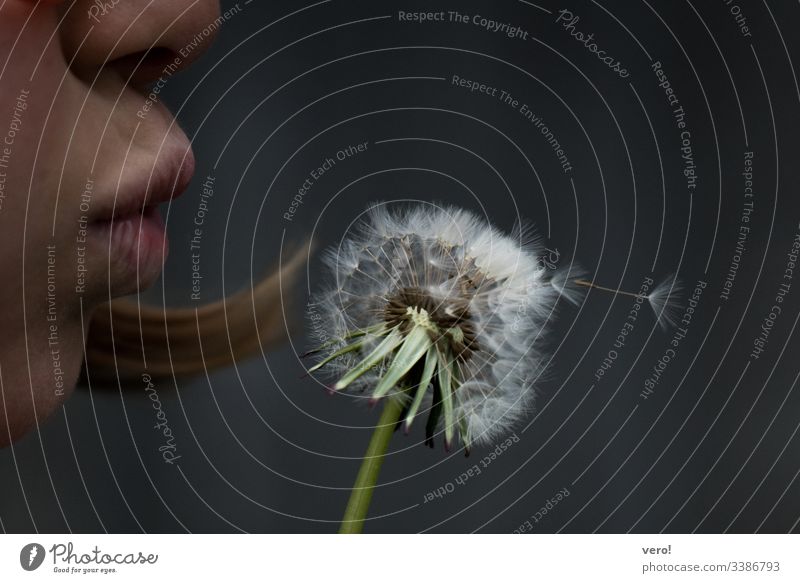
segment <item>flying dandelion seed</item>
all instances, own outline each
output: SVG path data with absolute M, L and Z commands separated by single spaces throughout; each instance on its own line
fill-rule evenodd
M 648 301 L 656 316 L 659 323 L 664 330 L 676 326 L 681 313 L 680 296 L 683 287 L 679 280 L 672 274 L 654 288 L 652 292 L 647 296 Z
M 575 266 L 569 270 L 563 269 L 556 271 L 550 278 L 550 285 L 555 289 L 557 293 L 567 301 L 575 306 L 579 306 L 585 294 L 585 290 L 577 283 L 584 274 L 580 267 Z
M 582 279 L 573 280 L 570 284 L 612 293 L 618 295 L 623 295 L 637 298 L 644 297 L 648 302 L 656 317 L 658 323 L 664 331 L 676 325 L 681 313 L 680 295 L 683 288 L 681 283 L 673 273 L 660 283 L 647 295 L 601 286 L 593 282 Z M 564 291 L 566 298 L 568 292 Z
M 314 351 L 322 358 L 309 372 L 325 367 L 338 379 L 332 390 L 353 389 L 368 393 L 371 404 L 387 397 L 403 405 L 399 421 L 407 432 L 418 417 L 427 412 L 426 443 L 432 447 L 435 433 L 443 431 L 446 450 L 451 448 L 457 433 L 468 454 L 471 445 L 490 442 L 530 411 L 534 400 L 534 382 L 543 364 L 543 330 L 560 296 L 577 304 L 584 289 L 569 283 L 576 270 L 543 270 L 536 251 L 520 228 L 514 237 L 505 235 L 472 213 L 460 209 L 419 206 L 391 212 L 384 204 L 372 207 L 350 237 L 324 257 L 336 284 L 319 296 L 315 305 L 331 341 Z

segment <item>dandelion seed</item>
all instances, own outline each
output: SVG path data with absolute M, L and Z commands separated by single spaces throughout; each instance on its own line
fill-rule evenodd
M 418 417 L 427 413 L 426 442 L 431 446 L 435 435 L 443 433 L 446 450 L 452 447 L 457 436 L 467 451 L 473 444 L 486 443 L 504 432 L 531 409 L 534 398 L 533 381 L 544 360 L 537 341 L 559 297 L 578 304 L 582 291 L 570 282 L 568 270 L 543 270 L 532 242 L 505 235 L 475 215 L 461 209 L 420 206 L 391 211 L 386 205 L 375 205 L 344 243 L 324 256 L 335 283 L 316 300 L 320 323 L 327 328 L 325 336 L 334 340 L 312 351 L 320 359 L 310 370 L 326 369 L 338 377 L 334 389 L 365 392 L 371 402 L 388 398 L 400 404 L 399 422 L 407 432 Z M 518 227 L 517 234 L 529 238 L 529 231 Z
M 649 303 L 656 315 L 659 323 L 664 330 L 676 326 L 681 313 L 680 298 L 680 293 L 682 290 L 682 286 L 679 280 L 673 274 L 657 285 L 647 297 Z
M 568 269 L 562 269 L 557 271 L 550 279 L 550 285 L 566 300 L 575 306 L 579 306 L 585 294 L 585 289 L 575 280 L 584 281 L 579 278 L 584 277 L 584 271 L 579 267 L 573 265 Z
M 577 279 L 572 282 L 576 285 L 608 292 L 618 295 L 623 295 L 637 298 L 644 297 L 648 302 L 656 317 L 658 324 L 665 330 L 676 325 L 681 311 L 680 296 L 683 286 L 674 274 L 667 277 L 660 283 L 647 295 L 602 286 L 583 279 Z

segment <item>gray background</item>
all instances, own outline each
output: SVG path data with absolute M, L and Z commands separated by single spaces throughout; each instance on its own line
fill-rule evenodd
M 499 227 L 510 230 L 518 214 L 534 222 L 543 243 L 588 268 L 598 282 L 637 291 L 643 278 L 678 272 L 686 286 L 708 282 L 692 324 L 651 399 L 638 396 L 674 331 L 662 332 L 645 312 L 611 370 L 592 389 L 595 374 L 627 316 L 631 301 L 593 292 L 579 309 L 562 305 L 547 342 L 554 357 L 539 385 L 538 411 L 515 431 L 521 440 L 467 482 L 427 504 L 424 495 L 453 482 L 492 450 L 478 450 L 469 458 L 422 447 L 420 426 L 408 438 L 396 434 L 371 509 L 367 532 L 511 532 L 529 520 L 533 532 L 721 532 L 785 532 L 797 528 L 800 506 L 796 335 L 799 289 L 792 289 L 760 360 L 748 361 L 751 345 L 771 307 L 800 218 L 797 195 L 800 103 L 796 75 L 800 10 L 795 2 L 740 2 L 753 36 L 743 38 L 724 2 L 575 2 L 567 7 L 582 18 L 575 29 L 595 33 L 596 42 L 630 69 L 630 78 L 618 78 L 555 22 L 555 16 L 523 2 L 458 2 L 460 11 L 518 24 L 530 32 L 530 40 L 510 39 L 471 25 L 398 23 L 396 10 L 451 9 L 451 4 L 329 2 L 281 19 L 301 7 L 293 2 L 253 2 L 226 23 L 213 49 L 192 69 L 169 80 L 163 96 L 194 141 L 199 169 L 189 192 L 168 210 L 172 252 L 161 283 L 144 296 L 149 302 L 188 306 L 191 289 L 190 234 L 205 175 L 217 177 L 202 246 L 203 294 L 208 301 L 242 288 L 279 261 L 281 240 L 297 243 L 312 234 L 319 248 L 336 243 L 369 202 L 402 199 L 448 202 L 484 212 Z M 328 397 L 296 357 L 311 343 L 300 332 L 284 349 L 193 380 L 156 385 L 182 458 L 176 467 L 162 463 L 152 407 L 140 383 L 80 390 L 48 423 L 0 455 L 0 521 L 7 532 L 230 532 L 334 532 L 377 415 L 344 396 Z M 574 171 L 565 175 L 543 136 L 512 107 L 449 84 L 453 74 L 506 89 L 543 117 L 569 155 Z M 729 302 L 718 298 L 736 243 L 742 199 L 743 151 L 753 151 L 756 195 L 750 236 Z M 686 194 L 679 134 L 648 58 L 660 60 L 687 113 L 699 178 L 695 195 Z M 291 223 L 281 219 L 295 190 L 320 162 L 345 146 L 368 141 L 368 152 L 338 164 L 310 190 Z M 301 321 L 308 292 L 324 280 L 314 257 L 306 281 L 286 293 L 294 302 L 288 317 Z M 564 487 L 571 493 L 536 523 L 531 517 Z M 542 0 L 539 5 L 554 12 L 563 6 Z M 375 144 L 393 138 L 423 139 Z

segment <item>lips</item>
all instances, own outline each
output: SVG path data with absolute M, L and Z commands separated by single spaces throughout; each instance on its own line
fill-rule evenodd
M 90 232 L 97 243 L 107 249 L 109 265 L 113 272 L 126 280 L 120 282 L 120 288 L 127 289 L 135 282 L 134 291 L 150 285 L 159 275 L 167 256 L 169 244 L 164 223 L 158 210 L 158 206 L 180 196 L 187 188 L 194 172 L 194 157 L 188 142 L 181 132 L 181 140 L 167 152 L 163 150 L 151 172 L 144 172 L 121 183 L 114 197 L 107 201 L 97 199 L 90 225 Z
M 92 222 L 116 221 L 142 214 L 148 207 L 156 207 L 180 196 L 187 188 L 194 173 L 195 164 L 194 155 L 187 140 L 185 145 L 173 148 L 172 152 L 162 152 L 151 171 L 145 171 L 120 185 L 115 196 L 110 199 L 94 203 Z

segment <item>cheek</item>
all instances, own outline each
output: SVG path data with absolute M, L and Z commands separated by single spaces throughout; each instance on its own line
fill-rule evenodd
M 70 123 L 74 122 L 74 116 L 70 114 L 81 97 L 79 85 L 70 77 L 63 78 L 67 70 L 58 42 L 50 42 L 55 23 L 37 13 L 25 27 L 3 73 L 0 109 L 3 113 L 0 128 L 0 243 L 3 251 L 0 261 L 0 272 L 11 274 L 18 280 L 25 253 L 26 267 L 38 268 L 43 250 L 51 243 L 57 243 L 60 258 L 65 258 L 69 250 L 68 245 L 75 236 L 73 226 L 71 238 L 63 235 L 58 224 L 53 237 L 54 216 L 62 217 L 72 228 L 77 211 L 69 198 L 76 189 L 70 170 L 64 164 L 66 147 L 70 139 Z M 27 286 L 31 292 L 41 295 L 42 287 L 39 279 L 27 279 Z M 9 290 L 0 290 L 3 306 L 7 306 Z M 0 38 L 5 34 L 2 19 L 6 17 L 0 13 Z M 18 294 L 12 300 L 20 302 Z M 12 285 L 21 286 L 16 280 Z M 0 45 L 0 55 L 4 54 Z

